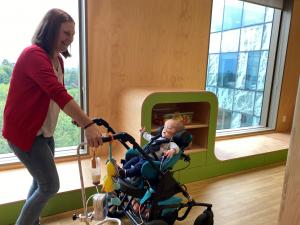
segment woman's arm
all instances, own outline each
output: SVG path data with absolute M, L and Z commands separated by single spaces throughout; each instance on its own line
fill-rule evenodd
M 87 125 L 93 122 L 82 110 L 76 102 L 72 99 L 64 106 L 63 111 L 69 116 L 82 128 L 83 128 Z M 95 124 L 90 125 L 92 126 L 88 126 L 85 130 L 85 134 L 87 141 L 88 145 L 91 147 L 97 147 L 102 144 L 102 136 L 100 131 L 97 125 Z

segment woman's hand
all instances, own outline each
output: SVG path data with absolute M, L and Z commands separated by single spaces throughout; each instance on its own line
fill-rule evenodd
M 86 128 L 85 131 L 85 136 L 87 140 L 87 143 L 89 147 L 98 147 L 103 144 L 102 139 L 102 135 L 97 125 L 96 124 L 92 124 L 92 125 Z
M 67 103 L 63 109 L 64 112 L 72 118 L 72 123 L 75 125 L 84 129 L 87 142 L 88 146 L 93 147 L 97 147 L 101 145 L 102 145 L 102 136 L 98 126 L 93 122 L 93 120 L 88 117 L 82 110 L 76 102 L 72 99 Z

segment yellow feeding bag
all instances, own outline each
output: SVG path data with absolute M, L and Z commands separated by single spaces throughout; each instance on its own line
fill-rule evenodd
M 107 174 L 104 179 L 103 184 L 102 191 L 105 192 L 111 192 L 115 190 L 115 186 L 112 177 L 114 177 L 117 173 L 116 167 L 112 161 L 108 161 L 106 165 L 107 173 Z

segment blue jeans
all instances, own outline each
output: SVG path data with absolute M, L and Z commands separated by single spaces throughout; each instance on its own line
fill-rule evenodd
M 33 182 L 30 188 L 27 198 L 19 216 L 17 220 L 16 225 L 38 225 L 41 212 L 44 207 L 49 199 L 58 192 L 59 188 L 59 178 L 54 160 L 54 152 L 55 148 L 54 141 L 53 137 L 46 138 L 41 135 L 36 137 L 32 147 L 29 152 L 25 152 L 20 149 L 10 142 L 9 145 L 10 147 L 15 154 L 26 167 L 33 178 Z

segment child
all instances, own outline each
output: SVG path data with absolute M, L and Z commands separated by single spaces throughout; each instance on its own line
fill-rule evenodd
M 147 154 L 155 160 L 160 160 L 164 157 L 171 158 L 175 154 L 179 153 L 179 148 L 177 144 L 172 141 L 172 137 L 178 132 L 184 129 L 183 125 L 179 120 L 170 119 L 165 121 L 163 130 L 160 135 L 155 137 L 148 133 L 144 131 L 144 128 L 140 130 L 141 133 L 144 139 L 150 142 L 145 146 L 143 150 Z M 123 178 L 128 177 L 132 177 L 141 175 L 141 168 L 143 164 L 146 160 L 143 156 L 139 155 L 132 158 L 124 164 L 123 169 L 119 169 L 119 176 Z

